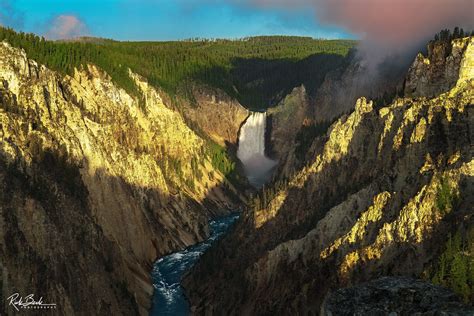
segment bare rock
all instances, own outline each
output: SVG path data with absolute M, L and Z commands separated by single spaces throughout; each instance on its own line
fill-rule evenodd
M 461 303 L 460 299 L 450 290 L 419 280 L 403 277 L 384 277 L 373 281 L 348 288 L 340 289 L 328 295 L 321 307 L 321 316 L 364 315 L 388 315 L 392 316 L 401 315 L 455 315 L 474 315 L 474 309 Z
M 424 57 L 420 52 L 410 68 L 407 76 L 405 86 L 405 95 L 415 97 L 433 97 L 442 93 L 446 92 L 461 82 L 467 80 L 472 79 L 473 75 L 474 54 L 474 50 L 473 46 L 474 38 L 470 37 L 458 39 L 452 40 L 452 43 L 440 42 L 433 42 L 428 45 L 428 57 Z

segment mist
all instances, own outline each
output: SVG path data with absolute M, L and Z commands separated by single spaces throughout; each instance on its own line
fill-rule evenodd
M 451 29 L 457 26 L 462 27 L 467 30 L 471 30 L 473 26 L 474 1 L 470 0 L 242 0 L 248 4 L 263 8 L 282 7 L 288 10 L 306 8 L 314 11 L 315 18 L 321 23 L 339 27 L 357 36 L 361 40 L 358 49 L 359 55 L 366 61 L 367 67 L 373 68 L 390 58 L 405 63 L 412 58 L 415 53 L 424 47 L 428 40 L 442 29 L 447 28 Z
M 48 29 L 45 33 L 45 38 L 53 40 L 57 40 L 72 39 L 88 35 L 89 33 L 88 29 L 85 23 L 75 15 L 58 15 L 51 20 L 48 24 L 50 25 Z
M 441 29 L 457 26 L 464 27 L 468 29 L 472 28 L 474 23 L 472 17 L 474 10 L 474 1 L 470 0 L 330 0 L 250 0 L 254 4 L 260 7 L 283 6 L 288 8 L 303 7 L 313 8 L 316 19 L 324 23 L 341 27 L 354 34 L 358 35 L 362 40 L 375 43 L 384 46 L 395 48 L 401 45 L 412 45 L 432 36 Z

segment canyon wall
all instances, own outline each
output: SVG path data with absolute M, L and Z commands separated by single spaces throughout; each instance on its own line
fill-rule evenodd
M 206 254 L 183 282 L 196 314 L 304 314 L 317 315 L 326 295 L 330 291 L 387 275 L 423 277 L 434 281 L 439 260 L 451 260 L 441 257 L 456 234 L 472 244 L 474 181 L 473 143 L 474 139 L 474 75 L 472 66 L 474 41 L 472 37 L 451 41 L 452 52 L 458 51 L 459 57 L 451 64 L 456 75 L 455 83 L 437 91 L 438 95 L 398 98 L 386 107 L 376 107 L 373 102 L 365 98 L 359 98 L 352 112 L 339 118 L 324 135 L 316 138 L 311 146 L 311 154 L 304 167 L 286 182 L 267 189 L 244 213 L 233 231 Z M 417 59 L 408 74 L 409 81 L 429 79 L 428 85 L 439 86 L 437 80 L 444 82 L 444 78 L 415 73 Z M 458 259 L 469 267 L 473 254 L 468 251 L 456 253 Z M 468 282 L 461 286 L 468 300 L 472 300 Z M 464 265 L 460 271 L 471 273 Z M 444 63 L 451 63 L 449 54 Z M 444 283 L 445 274 L 438 280 Z M 460 277 L 469 280 L 468 274 Z
M 375 65 L 360 55 L 355 51 L 346 58 L 346 62 L 340 67 L 333 70 L 326 75 L 325 79 L 312 100 L 312 114 L 311 118 L 318 123 L 325 122 L 331 122 L 343 115 L 353 111 L 356 100 L 361 97 L 365 97 L 373 99 L 380 97 L 387 93 L 394 94 L 399 89 L 401 90 L 408 66 L 408 62 L 399 56 L 392 56 L 393 60 L 389 57 L 379 64 Z
M 405 95 L 415 97 L 433 97 L 449 90 L 455 86 L 458 81 L 466 80 L 473 77 L 474 69 L 474 61 L 464 56 L 468 55 L 472 55 L 474 47 L 465 45 L 464 41 L 455 41 L 451 43 L 446 42 L 438 43 L 433 42 L 428 45 L 428 53 L 426 57 L 422 53 L 418 54 L 415 61 L 410 68 L 405 83 Z
M 129 73 L 135 84 L 137 95 L 133 96 L 116 86 L 107 74 L 92 65 L 76 69 L 73 76 L 61 75 L 27 58 L 26 53 L 5 43 L 0 43 L 0 268 L 2 283 L 2 302 L 15 291 L 25 296 L 34 290 L 36 296 L 58 305 L 56 313 L 70 315 L 115 314 L 147 314 L 153 289 L 150 277 L 151 266 L 158 257 L 202 240 L 209 234 L 207 220 L 212 216 L 225 214 L 236 207 L 240 195 L 212 163 L 212 153 L 206 140 L 196 134 L 185 122 L 182 116 L 165 105 L 159 93 L 137 74 Z M 7 307 L 1 306 L 0 314 L 7 313 Z M 236 136 L 232 132 L 227 137 L 231 142 Z
M 325 134 L 330 125 L 343 115 L 353 111 L 356 100 L 361 97 L 379 99 L 383 102 L 394 97 L 397 93 L 401 93 L 408 64 L 405 59 L 400 57 L 386 60 L 378 65 L 374 65 L 363 58 L 358 51 L 353 48 L 338 66 L 325 72 L 323 78 L 318 86 L 308 87 L 303 86 L 297 87 L 276 106 L 268 109 L 271 122 L 271 128 L 269 132 L 271 148 L 270 154 L 280 162 L 279 170 L 275 173 L 279 179 L 289 178 L 311 158 L 311 140 L 316 137 Z M 319 74 L 319 69 L 315 67 L 314 72 Z
M 182 100 L 186 105 L 183 111 L 184 117 L 191 122 L 218 144 L 222 146 L 231 146 L 235 150 L 238 143 L 238 137 L 240 128 L 245 121 L 250 112 L 238 102 L 230 97 L 224 92 L 218 89 L 213 89 L 209 87 L 194 85 L 192 91 L 192 98 L 194 102 Z

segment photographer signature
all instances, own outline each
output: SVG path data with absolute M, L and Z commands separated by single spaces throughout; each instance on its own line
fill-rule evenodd
M 35 300 L 34 295 L 35 294 L 31 294 L 23 298 L 19 293 L 15 293 L 8 297 L 7 300 L 8 301 L 10 306 L 13 306 L 19 312 L 20 308 L 24 309 L 28 309 L 33 308 L 33 309 L 44 308 L 56 308 L 56 304 L 48 303 L 43 303 L 43 298 L 41 297 L 37 300 Z

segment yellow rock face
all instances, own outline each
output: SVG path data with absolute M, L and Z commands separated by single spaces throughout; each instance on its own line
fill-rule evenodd
M 467 81 L 473 80 L 474 76 L 474 37 L 462 39 L 454 41 L 454 48 L 461 52 L 466 45 L 466 49 L 464 51 L 463 56 L 460 67 L 459 79 L 458 80 L 457 85 L 460 85 Z
M 412 134 L 410 139 L 410 143 L 417 143 L 422 142 L 425 136 L 426 132 L 426 119 L 424 118 L 422 118 L 418 123 L 415 128 Z
M 207 219 L 210 214 L 226 213 L 232 205 L 227 193 L 234 189 L 225 181 L 223 175 L 212 166 L 206 150 L 206 142 L 187 126 L 181 115 L 166 106 L 158 92 L 143 78 L 133 73 L 129 73 L 143 97 L 142 101 L 137 100 L 112 82 L 108 75 L 93 65 L 74 70 L 74 76 L 62 76 L 28 59 L 24 52 L 1 42 L 0 50 L 0 157 L 2 162 L 26 177 L 43 178 L 51 185 L 45 192 L 69 203 L 63 192 L 63 182 L 70 183 L 72 195 L 81 188 L 86 192 L 80 199 L 84 207 L 81 219 L 100 230 L 96 238 L 112 243 L 117 252 L 113 262 L 120 262 L 116 268 L 119 272 L 113 282 L 105 281 L 91 289 L 91 294 L 109 302 L 112 313 L 119 312 L 121 307 L 113 290 L 103 288 L 110 284 L 125 284 L 125 288 L 133 294 L 141 312 L 146 313 L 152 288 L 149 273 L 151 263 L 159 256 L 203 239 L 208 232 Z M 22 201 L 20 197 L 10 205 L 15 211 L 12 216 L 21 217 L 21 212 L 28 211 L 38 224 L 20 226 L 18 234 L 26 235 L 28 245 L 44 260 L 58 256 L 58 249 L 42 247 L 37 243 L 49 244 L 61 239 L 64 233 L 44 226 L 51 218 L 44 205 L 32 197 Z M 18 288 L 31 286 L 20 280 L 22 269 L 28 269 L 28 262 L 21 269 L 12 262 L 7 262 L 12 282 Z M 72 273 L 93 276 L 84 260 Z M 49 164 L 52 171 L 42 176 L 37 173 L 45 171 L 44 164 Z M 45 296 L 60 297 L 57 290 L 51 289 Z M 70 224 L 64 214 L 58 220 L 65 226 Z M 49 228 L 58 235 L 54 238 L 46 232 Z M 67 300 L 72 293 L 66 292 L 63 300 Z M 54 173 L 59 169 L 67 170 L 60 174 Z M 5 231 L 0 229 L 0 237 L 4 237 Z
M 405 95 L 416 97 L 433 97 L 450 90 L 454 87 L 462 84 L 466 81 L 472 80 L 474 74 L 473 70 L 474 60 L 474 37 L 467 37 L 465 38 L 455 39 L 449 44 L 441 42 L 431 43 L 428 47 L 428 55 L 426 58 L 420 53 L 409 70 L 405 86 Z
M 384 275 L 421 276 L 427 265 L 437 260 L 436 256 L 454 227 L 471 225 L 474 169 L 473 150 L 474 77 L 472 71 L 474 38 L 454 40 L 450 54 L 446 59 L 445 52 L 451 49 L 447 45 L 430 47 L 429 59 L 419 55 L 408 75 L 408 88 L 415 88 L 383 109 L 374 110 L 371 102 L 364 98 L 358 100 L 352 113 L 343 116 L 330 127 L 326 135 L 312 143 L 315 155 L 280 188 L 262 209 L 248 211 L 246 226 L 242 225 L 229 241 L 221 246 L 221 254 L 232 245 L 234 259 L 215 257 L 216 261 L 222 259 L 219 268 L 233 267 L 233 277 L 223 276 L 225 282 L 208 281 L 209 265 L 202 270 L 205 276 L 193 277 L 189 284 L 205 297 L 194 297 L 197 307 L 207 309 L 203 304 L 210 296 L 217 301 L 214 311 L 242 312 L 250 314 L 263 311 L 273 313 L 317 314 L 326 293 L 335 288 L 360 282 Z M 245 295 L 231 289 L 240 288 Z
M 363 239 L 370 223 L 375 223 L 382 219 L 382 212 L 390 197 L 390 192 L 382 192 L 374 198 L 373 204 L 366 211 L 362 213 L 357 221 L 352 227 L 349 233 L 342 237 L 334 241 L 332 245 L 321 252 L 321 258 L 324 259 L 331 255 L 334 251 L 341 247 L 341 245 L 346 244 L 353 244 L 357 242 L 361 242 Z

